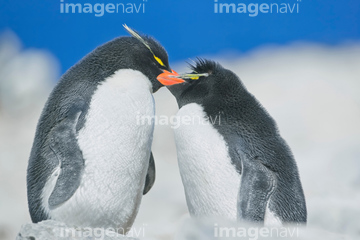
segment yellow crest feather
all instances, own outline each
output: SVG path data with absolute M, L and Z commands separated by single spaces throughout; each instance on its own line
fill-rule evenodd
M 144 39 L 137 33 L 125 24 L 123 24 L 123 26 L 131 36 L 135 37 L 137 39 L 146 46 L 153 55 L 153 56 L 158 63 L 162 66 L 166 67 L 160 58 L 155 55 L 150 47 Z

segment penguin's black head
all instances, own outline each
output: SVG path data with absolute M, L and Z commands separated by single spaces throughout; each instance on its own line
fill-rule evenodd
M 98 83 L 99 82 L 114 74 L 117 70 L 124 69 L 131 69 L 139 71 L 148 77 L 152 85 L 152 91 L 156 92 L 160 87 L 164 86 L 163 83 L 167 84 L 174 84 L 184 82 L 184 80 L 177 78 L 178 74 L 172 70 L 169 65 L 167 52 L 156 40 L 151 37 L 145 36 L 141 36 L 136 32 L 125 25 L 126 30 L 133 36 L 127 37 L 119 37 L 99 47 L 81 61 L 81 66 L 87 65 L 86 69 L 82 70 L 85 74 L 89 75 L 93 79 L 95 75 Z
M 168 60 L 168 56 L 166 51 L 156 40 L 151 37 L 147 36 L 141 36 L 136 32 L 124 24 L 125 29 L 133 36 L 128 40 L 133 43 L 128 45 L 130 45 L 128 50 L 132 51 L 131 57 L 134 66 L 132 67 L 136 68 L 145 74 L 150 80 L 153 86 L 153 90 L 154 92 L 164 85 L 169 85 L 176 84 L 184 82 L 184 80 L 177 78 L 178 74 L 170 68 Z
M 244 88 L 239 78 L 231 71 L 222 67 L 220 64 L 210 60 L 202 59 L 198 58 L 194 64 L 190 64 L 190 68 L 192 69 L 192 73 L 188 74 L 179 75 L 179 77 L 186 80 L 184 83 L 168 86 L 168 88 L 174 96 L 175 96 L 180 107 L 188 103 L 192 103 L 193 102 L 201 104 L 209 98 L 213 98 L 217 96 L 223 98 L 227 96 L 231 97 L 231 95 L 236 94 L 239 90 Z

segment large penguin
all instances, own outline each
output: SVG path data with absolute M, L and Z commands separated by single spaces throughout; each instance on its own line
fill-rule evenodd
M 289 147 L 280 135 L 274 120 L 247 89 L 235 74 L 212 61 L 199 59 L 192 68 L 193 74 L 179 75 L 187 82 L 167 87 L 176 98 L 179 106 L 177 115 L 181 125 L 174 130 L 179 166 L 190 214 L 197 217 L 212 216 L 218 216 L 234 220 L 238 219 L 264 223 L 268 225 L 280 225 L 286 222 L 305 223 L 307 216 L 305 200 L 296 163 Z
M 149 191 L 155 181 L 155 167 L 151 149 L 154 124 L 137 125 L 136 116 L 154 116 L 154 101 L 152 96 L 162 85 L 157 80 L 159 74 L 164 81 L 167 74 L 177 75 L 169 67 L 167 53 L 163 47 L 152 38 L 140 35 L 124 25 L 132 37 L 123 37 L 117 38 L 97 48 L 86 56 L 63 75 L 51 94 L 44 108 L 38 124 L 28 166 L 27 181 L 28 204 L 32 221 L 36 223 L 48 219 L 61 221 L 71 226 L 113 228 L 127 231 L 132 225 L 137 213 L 143 195 Z M 168 82 L 178 83 L 184 80 L 171 78 Z

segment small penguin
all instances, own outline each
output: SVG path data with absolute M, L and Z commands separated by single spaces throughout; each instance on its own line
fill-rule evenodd
M 269 225 L 281 225 L 285 223 L 305 223 L 307 218 L 307 211 L 303 192 L 296 163 L 290 149 L 279 133 L 276 123 L 253 95 L 249 93 L 238 77 L 233 72 L 212 61 L 199 59 L 192 67 L 193 73 L 178 76 L 188 81 L 167 87 L 176 98 L 179 108 L 177 116 L 181 123 L 179 127 L 174 129 L 178 162 L 190 214 L 195 217 L 214 216 L 236 220 L 236 219 L 262 223 Z
M 154 101 L 152 95 L 163 85 L 157 80 L 158 76 L 169 84 L 182 83 L 183 79 L 167 78 L 167 74 L 176 75 L 169 66 L 167 53 L 163 47 L 152 38 L 140 35 L 125 25 L 124 26 L 133 37 L 119 37 L 97 48 L 72 67 L 63 75 L 51 94 L 42 112 L 37 128 L 28 166 L 27 181 L 28 204 L 31 217 L 34 223 L 49 219 L 60 221 L 72 226 L 85 227 L 99 227 L 119 229 L 120 233 L 125 233 L 132 225 L 137 214 L 142 196 L 149 191 L 155 181 L 155 166 L 151 151 L 154 123 L 141 125 L 137 124 L 136 118 L 140 116 L 154 116 Z

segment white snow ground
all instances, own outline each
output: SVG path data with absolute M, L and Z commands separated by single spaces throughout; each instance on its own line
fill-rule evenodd
M 295 43 L 287 46 L 267 46 L 243 55 L 233 56 L 212 56 L 208 58 L 217 60 L 225 67 L 231 69 L 240 77 L 247 87 L 261 102 L 277 122 L 281 133 L 292 149 L 298 164 L 308 207 L 308 225 L 310 238 L 314 239 L 325 232 L 351 236 L 360 238 L 360 51 L 360 43 L 349 43 L 338 46 L 324 46 L 308 43 Z M 14 34 L 8 33 L 2 35 L 0 42 L 0 239 L 13 239 L 23 223 L 30 221 L 27 209 L 26 192 L 26 168 L 37 121 L 45 101 L 58 75 L 58 64 L 54 57 L 41 50 L 21 50 L 21 44 Z M 154 187 L 143 199 L 138 216 L 134 225 L 135 229 L 144 228 L 140 239 L 172 239 L 175 232 L 179 231 L 184 220 L 188 217 L 185 199 L 177 164 L 172 131 L 171 126 L 156 126 L 153 148 L 157 169 L 157 177 Z M 176 102 L 167 89 L 161 89 L 155 95 L 157 115 L 174 115 L 177 110 Z M 185 63 L 171 64 L 179 72 L 188 71 Z

